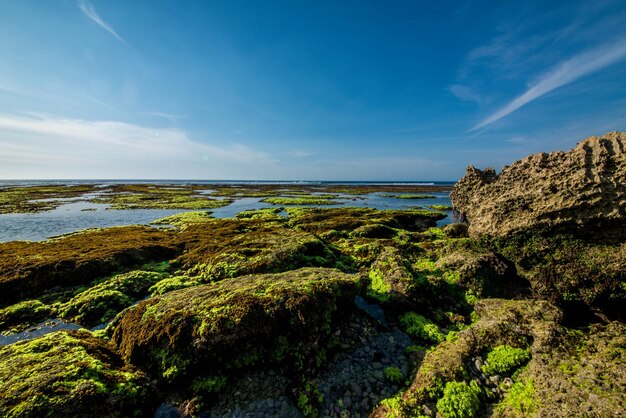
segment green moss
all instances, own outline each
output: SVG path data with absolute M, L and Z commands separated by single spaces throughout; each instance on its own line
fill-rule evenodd
M 324 353 L 330 341 L 340 310 L 351 306 L 355 295 L 363 290 L 366 281 L 361 276 L 342 273 L 334 269 L 305 268 L 283 273 L 242 276 L 237 278 L 175 291 L 142 302 L 127 311 L 116 325 L 111 337 L 125 357 L 158 375 L 162 375 L 181 384 L 194 375 L 229 373 L 274 361 L 279 362 L 297 375 L 304 370 L 316 370 L 325 360 Z
M 279 206 L 278 208 L 266 208 L 254 210 L 250 210 L 242 211 L 236 214 L 236 217 L 242 219 L 259 219 L 267 221 L 282 221 L 287 219 L 283 217 L 279 214 L 285 209 Z
M 406 415 L 403 410 L 403 404 L 401 395 L 397 395 L 383 400 L 379 403 L 379 406 L 383 407 L 386 418 L 401 418 Z
M 45 296 L 55 288 L 90 284 L 106 275 L 125 270 L 150 261 L 168 259 L 181 252 L 174 232 L 139 226 L 130 226 L 82 231 L 42 242 L 14 241 L 0 244 L 0 304 L 8 305 L 26 299 L 38 299 L 46 303 Z
M 317 418 L 319 415 L 319 410 L 324 400 L 323 396 L 314 385 L 310 383 L 306 383 L 303 388 L 300 392 L 298 396 L 297 403 L 300 410 L 305 418 Z
M 429 205 L 428 208 L 439 211 L 450 211 L 454 208 L 452 206 L 448 205 L 439 204 L 435 204 L 433 205 Z
M 185 288 L 195 286 L 202 283 L 196 278 L 191 278 L 187 276 L 174 276 L 172 277 L 166 278 L 159 281 L 148 289 L 149 293 L 153 296 L 163 295 L 164 294 L 171 291 Z
M 412 194 L 380 194 L 380 196 L 384 197 L 402 199 L 431 199 L 437 197 L 432 195 Z
M 217 208 L 225 206 L 233 202 L 228 199 L 219 200 L 210 198 L 205 195 L 197 194 L 193 187 L 187 187 L 183 186 L 174 188 L 161 185 L 157 186 L 148 184 L 128 184 L 111 186 L 108 190 L 106 194 L 91 200 L 96 203 L 110 204 L 110 209 L 122 210 L 127 209 L 189 209 L 193 210 Z
M 523 379 L 514 383 L 502 401 L 495 406 L 496 411 L 503 414 L 512 415 L 528 416 L 534 414 L 537 410 L 538 401 L 536 398 L 534 384 L 532 379 Z
M 432 227 L 425 231 L 433 236 L 437 239 L 448 239 L 447 235 L 445 233 L 441 228 L 436 228 Z
M 49 318 L 53 311 L 51 307 L 38 300 L 28 300 L 7 307 L 3 309 L 0 309 L 0 330 L 5 330 L 13 327 L 13 331 L 21 331 L 28 326 Z
M 442 398 L 438 400 L 436 405 L 439 414 L 445 418 L 470 418 L 476 416 L 480 406 L 480 398 L 479 400 L 480 388 L 473 380 L 469 385 L 465 382 L 448 382 L 444 389 Z
M 59 185 L 42 185 L 44 186 L 8 187 L 0 187 L 0 214 L 11 213 L 33 213 L 43 211 L 51 210 L 68 202 L 66 199 L 77 197 L 96 190 L 94 185 L 75 185 L 71 186 Z
M 284 206 L 305 205 L 332 205 L 340 203 L 327 197 L 317 197 L 319 196 L 312 196 L 290 197 L 270 197 L 262 200 L 262 202 L 271 204 Z
M 151 222 L 151 224 L 160 225 L 172 225 L 180 229 L 185 229 L 189 225 L 193 224 L 210 222 L 215 219 L 211 216 L 211 212 L 205 211 L 198 211 L 196 212 L 185 212 L 173 215 L 155 220 Z
M 348 257 L 342 256 L 338 251 L 327 245 L 316 236 L 289 228 L 282 222 L 267 222 L 261 219 L 221 219 L 208 224 L 198 224 L 191 226 L 181 233 L 183 239 L 188 242 L 187 251 L 175 261 L 190 276 L 197 276 L 201 281 L 210 282 L 252 273 L 277 272 L 307 266 L 331 266 L 349 270 L 351 261 Z
M 402 384 L 405 378 L 403 374 L 399 368 L 395 367 L 386 367 L 384 371 L 384 375 L 386 379 L 390 382 L 394 384 Z
M 145 408 L 150 408 L 152 390 L 147 379 L 142 373 L 123 364 L 119 358 L 103 340 L 93 337 L 89 332 L 68 332 L 60 331 L 32 340 L 13 344 L 0 348 L 0 398 L 0 411 L 4 417 L 51 417 L 62 416 L 85 417 L 95 416 L 120 417 L 141 416 Z
M 437 343 L 444 341 L 445 337 L 438 326 L 426 318 L 414 312 L 408 312 L 400 317 L 400 322 L 408 334 L 410 335 L 428 342 Z
M 212 394 L 220 392 L 226 385 L 227 381 L 227 377 L 222 375 L 214 376 L 199 378 L 194 379 L 190 386 L 193 393 L 200 396 L 204 396 L 208 394 Z
M 125 308 L 131 305 L 142 296 L 146 295 L 151 287 L 164 278 L 164 273 L 144 271 L 135 271 L 117 275 L 79 293 L 67 302 L 60 305 L 57 313 L 63 318 L 91 327 L 108 321 Z
M 383 275 L 379 270 L 371 269 L 369 273 L 369 277 L 371 281 L 370 285 L 368 289 L 368 295 L 373 298 L 381 302 L 388 302 L 390 298 L 389 292 L 391 288 L 390 284 L 386 282 Z
M 469 289 L 471 290 L 466 291 L 464 297 L 467 304 L 472 306 L 475 305 L 478 300 L 478 298 L 473 290 Z
M 528 349 L 516 348 L 506 345 L 501 345 L 496 347 L 488 353 L 485 364 L 483 365 L 482 370 L 486 375 L 501 374 L 507 373 L 527 362 L 530 358 L 530 353 Z

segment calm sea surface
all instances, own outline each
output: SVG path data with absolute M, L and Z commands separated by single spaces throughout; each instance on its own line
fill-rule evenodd
M 31 214 L 0 214 L 0 242 L 19 240 L 37 241 L 88 228 L 96 228 L 137 224 L 146 225 L 157 219 L 186 211 L 184 210 L 138 209 L 124 210 L 110 210 L 106 204 L 95 204 L 83 201 L 93 195 L 89 194 L 83 197 L 73 198 L 70 202 L 60 206 L 53 210 Z M 129 183 L 172 184 L 206 184 L 209 191 L 212 184 L 248 184 L 325 185 L 334 184 L 357 185 L 450 185 L 454 183 L 434 182 L 380 182 L 376 183 L 354 182 L 331 183 L 327 182 L 267 182 L 239 181 L 235 182 L 219 181 L 133 181 L 59 181 L 0 181 L 0 186 L 52 184 L 100 184 L 104 187 L 112 184 Z M 436 197 L 431 199 L 400 199 L 381 195 L 385 193 L 374 193 L 363 195 L 340 195 L 340 204 L 322 207 L 368 207 L 382 210 L 389 209 L 406 209 L 417 206 L 425 208 L 429 205 L 438 204 L 450 205 L 449 192 L 425 193 Z M 276 206 L 259 201 L 263 198 L 239 198 L 226 207 L 209 210 L 217 218 L 233 217 L 240 211 Z M 447 217 L 437 224 L 444 225 L 451 222 L 450 212 Z

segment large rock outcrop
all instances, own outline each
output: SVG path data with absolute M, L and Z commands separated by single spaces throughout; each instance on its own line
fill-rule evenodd
M 451 198 L 456 209 L 460 210 L 469 222 L 471 235 L 505 236 L 526 228 L 536 228 L 546 230 L 580 228 L 590 231 L 599 228 L 616 232 L 615 227 L 626 225 L 626 132 L 612 132 L 600 137 L 592 136 L 579 143 L 576 147 L 567 152 L 540 153 L 528 156 L 505 168 L 498 174 L 491 168 L 480 170 L 470 166 L 465 175 L 455 186 L 451 194 Z

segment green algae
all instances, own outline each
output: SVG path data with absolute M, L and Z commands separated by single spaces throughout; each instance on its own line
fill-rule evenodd
M 411 231 L 421 231 L 436 225 L 437 220 L 444 218 L 444 214 L 437 212 L 418 210 L 387 210 L 383 211 L 369 208 L 343 207 L 339 208 L 287 208 L 289 226 L 319 235 L 333 231 L 342 231 L 351 232 L 362 226 L 376 224 L 383 225 L 389 228 L 404 229 Z
M 481 370 L 487 375 L 500 374 L 507 373 L 527 362 L 531 357 L 528 349 L 516 348 L 506 345 L 501 345 L 494 348 L 487 354 L 486 361 Z
M 390 382 L 394 384 L 399 384 L 403 383 L 405 378 L 403 374 L 399 368 L 395 367 L 386 367 L 384 370 L 384 377 Z
M 173 188 L 162 186 L 157 186 L 146 184 L 127 184 L 112 186 L 102 195 L 91 200 L 93 203 L 106 204 L 110 205 L 109 209 L 123 210 L 130 209 L 188 209 L 193 210 L 217 208 L 229 205 L 233 201 L 228 199 L 213 199 L 205 195 L 198 194 L 195 189 L 198 186 L 182 186 Z
M 599 309 L 613 318 L 624 319 L 622 306 L 626 298 L 626 289 L 623 285 L 626 280 L 626 243 L 587 239 L 578 237 L 570 233 L 547 235 L 530 230 L 521 232 L 505 238 L 485 240 L 487 244 L 495 247 L 505 256 L 516 263 L 521 274 L 530 282 L 533 292 L 545 299 L 553 301 L 564 307 L 568 305 L 586 305 L 593 310 Z
M 416 200 L 419 199 L 430 199 L 435 198 L 437 197 L 432 195 L 412 194 L 389 194 L 385 193 L 387 194 L 380 194 L 380 196 L 389 198 L 406 199 Z
M 433 204 L 435 205 L 428 205 L 428 208 L 438 211 L 443 211 L 445 212 L 453 210 L 453 207 L 449 205 L 437 204 Z
M 279 214 L 285 209 L 279 206 L 278 208 L 266 208 L 254 210 L 250 210 L 242 211 L 236 214 L 236 217 L 240 219 L 251 219 L 269 221 L 283 221 L 286 219 Z
M 57 207 L 68 202 L 66 199 L 75 198 L 97 190 L 93 185 L 74 185 L 70 186 L 60 185 L 47 185 L 43 186 L 9 187 L 0 187 L 0 214 L 13 213 L 33 213 L 55 209 Z
M 163 279 L 159 281 L 155 284 L 151 286 L 148 290 L 151 296 L 155 296 L 162 295 L 168 292 L 189 287 L 200 285 L 201 283 L 197 278 L 193 278 L 186 276 L 174 276 Z
M 184 229 L 192 224 L 205 223 L 214 220 L 209 211 L 196 211 L 194 212 L 185 212 L 158 219 L 151 222 L 151 224 L 158 225 L 172 225 L 179 229 Z
M 112 337 L 124 358 L 159 375 L 166 375 L 171 381 L 208 374 L 212 375 L 220 371 L 247 368 L 262 362 L 282 360 L 296 373 L 311 367 L 319 367 L 320 352 L 325 350 L 331 336 L 332 326 L 342 306 L 349 306 L 355 294 L 365 285 L 361 276 L 342 273 L 336 270 L 306 268 L 278 274 L 253 275 L 171 292 L 159 297 L 146 300 L 127 311 L 116 326 Z M 285 350 L 287 343 L 291 350 Z
M 313 195 L 310 196 L 288 197 L 271 197 L 263 199 L 262 202 L 271 204 L 275 205 L 288 206 L 315 205 L 334 205 L 340 203 L 327 197 L 320 197 Z
M 445 336 L 437 325 L 425 317 L 414 312 L 408 312 L 400 317 L 400 322 L 408 334 L 427 342 L 434 343 L 439 343 L 445 340 Z
M 442 398 L 437 401 L 437 411 L 443 418 L 472 418 L 476 415 L 480 407 L 480 398 L 479 400 L 480 388 L 473 380 L 469 385 L 465 382 L 448 382 L 444 389 Z
M 41 298 L 54 288 L 88 284 L 95 279 L 151 261 L 171 258 L 181 251 L 174 232 L 139 226 L 128 226 L 84 231 L 42 242 L 32 242 L 14 241 L 0 244 L 0 303 L 5 305 L 29 298 Z
M 53 310 L 51 307 L 43 303 L 39 300 L 27 300 L 1 309 L 0 310 L 0 330 L 4 331 L 9 330 L 12 332 L 19 332 L 31 325 L 49 318 Z
M 261 219 L 223 219 L 210 224 L 189 226 L 182 234 L 187 244 L 186 252 L 175 261 L 190 276 L 197 276 L 201 281 L 212 282 L 245 274 L 284 271 L 306 266 L 335 267 L 345 270 L 351 270 L 351 260 L 326 244 L 316 236 L 288 228 L 284 223 L 266 222 Z
M 525 416 L 534 415 L 537 411 L 538 404 L 539 402 L 535 394 L 534 383 L 532 379 L 523 379 L 514 383 L 502 401 L 495 405 L 496 416 L 500 415 L 507 416 L 514 415 Z
M 151 287 L 164 279 L 165 273 L 145 271 L 132 271 L 132 272 L 116 275 L 111 278 L 81 292 L 67 302 L 59 306 L 57 310 L 61 317 L 80 324 L 90 327 L 107 322 L 126 307 L 130 306 L 140 298 L 146 295 Z
M 154 404 L 152 387 L 144 374 L 134 368 L 124 365 L 108 344 L 85 331 L 77 332 L 58 331 L 36 339 L 0 347 L 0 398 L 0 415 L 7 417 L 52 417 L 61 416 L 90 417 L 95 416 L 114 417 L 144 416 L 147 409 Z

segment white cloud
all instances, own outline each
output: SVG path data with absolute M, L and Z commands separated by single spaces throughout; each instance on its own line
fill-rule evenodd
M 308 157 L 312 155 L 312 153 L 310 152 L 299 150 L 295 150 L 289 153 L 290 156 L 296 158 L 303 158 Z
M 485 101 L 481 94 L 474 89 L 468 86 L 458 84 L 454 84 L 449 86 L 449 90 L 452 94 L 458 98 L 463 101 L 468 101 L 475 102 L 479 104 Z
M 220 178 L 245 176 L 251 168 L 260 169 L 273 166 L 275 162 L 265 153 L 240 144 L 218 146 L 191 140 L 185 131 L 174 129 L 157 129 L 115 121 L 95 121 L 55 118 L 39 115 L 28 117 L 18 117 L 0 113 L 0 177 L 7 178 L 61 177 L 70 178 L 149 178 Z
M 80 0 L 78 5 L 82 12 L 89 18 L 98 25 L 107 31 L 111 34 L 117 39 L 125 45 L 128 45 L 126 41 L 108 24 L 98 15 L 94 7 L 90 4 L 83 0 Z
M 603 46 L 577 55 L 563 62 L 553 70 L 540 77 L 537 82 L 524 93 L 476 125 L 472 130 L 475 130 L 493 123 L 501 119 L 534 100 L 560 87 L 573 82 L 582 77 L 606 67 L 619 61 L 626 57 L 626 41 L 620 41 L 613 44 Z

